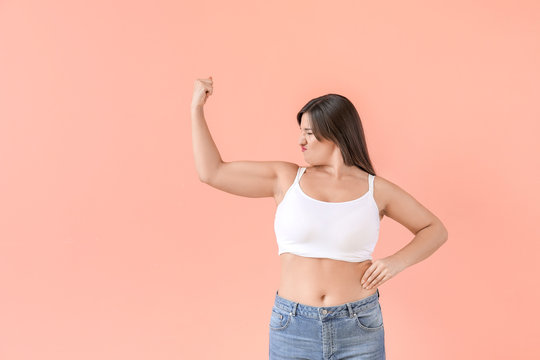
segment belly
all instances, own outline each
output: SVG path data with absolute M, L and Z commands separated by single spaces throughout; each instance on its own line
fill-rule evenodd
M 312 306 L 334 306 L 359 300 L 375 293 L 378 288 L 364 289 L 360 282 L 365 271 L 371 264 L 371 260 L 356 263 L 323 258 L 311 258 L 298 256 L 290 253 L 284 253 L 280 255 L 281 271 L 278 295 L 289 300 Z

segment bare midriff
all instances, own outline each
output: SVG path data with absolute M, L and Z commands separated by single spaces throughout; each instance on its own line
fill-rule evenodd
M 280 282 L 278 293 L 280 297 L 303 304 L 317 307 L 326 306 L 334 306 L 356 301 L 376 293 L 377 288 L 366 289 L 362 288 L 361 279 L 366 269 L 372 264 L 371 260 L 360 262 L 350 262 L 325 258 L 316 258 L 304 257 L 289 253 L 282 253 L 280 257 L 281 269 Z

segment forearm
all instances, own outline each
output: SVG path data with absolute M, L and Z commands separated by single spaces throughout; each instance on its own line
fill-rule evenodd
M 419 231 L 412 240 L 404 247 L 394 254 L 389 257 L 396 260 L 402 270 L 425 259 L 435 252 L 447 239 L 447 231 L 443 225 L 438 222 Z
M 202 106 L 191 107 L 192 134 L 193 150 L 196 169 L 201 181 L 207 181 L 222 161 L 220 154 L 216 145 L 212 138 L 205 119 L 203 108 Z

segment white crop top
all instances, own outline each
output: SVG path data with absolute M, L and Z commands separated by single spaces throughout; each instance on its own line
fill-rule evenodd
M 278 247 L 278 255 L 287 252 L 306 257 L 328 258 L 352 262 L 359 262 L 372 259 L 371 255 L 378 240 L 380 223 L 378 207 L 373 196 L 373 185 L 374 175 L 369 174 L 369 190 L 357 199 L 341 202 L 327 202 L 315 199 L 304 193 L 299 184 L 300 179 L 306 168 L 300 166 L 295 179 L 276 209 L 274 226 Z

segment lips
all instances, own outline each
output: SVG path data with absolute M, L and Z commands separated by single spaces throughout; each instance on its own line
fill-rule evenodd
M 301 147 L 302 151 L 306 151 L 307 149 L 305 147 Z

